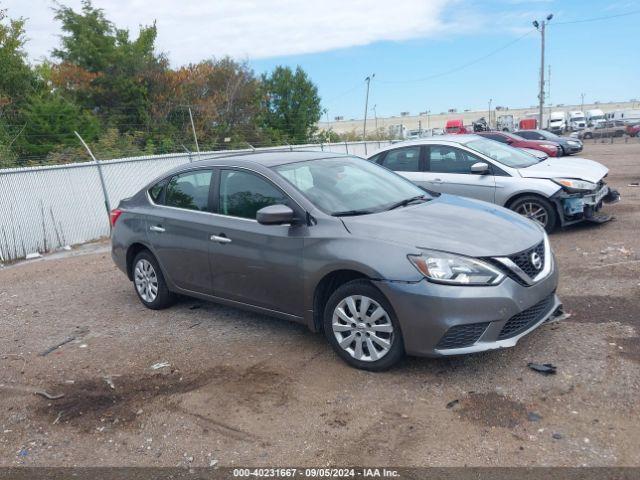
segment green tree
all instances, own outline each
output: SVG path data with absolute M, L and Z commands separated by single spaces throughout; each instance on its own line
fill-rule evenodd
M 298 66 L 294 72 L 290 67 L 277 66 L 271 74 L 262 76 L 262 125 L 272 136 L 275 142 L 304 143 L 308 141 L 317 129 L 316 125 L 322 114 L 321 101 L 316 87 L 302 68 Z
M 31 96 L 26 102 L 22 110 L 21 115 L 24 122 L 24 128 L 21 134 L 16 139 L 16 146 L 25 161 L 19 163 L 28 163 L 28 158 L 33 156 L 40 157 L 44 156 L 54 149 L 79 144 L 73 131 L 78 131 L 89 142 L 97 137 L 100 127 L 98 120 L 90 112 L 84 111 L 74 103 L 67 100 L 57 93 L 43 92 Z
M 158 33 L 155 24 L 141 28 L 138 37 L 132 40 L 128 30 L 118 28 L 106 18 L 102 10 L 94 7 L 90 0 L 83 0 L 80 13 L 69 7 L 60 4 L 55 11 L 55 18 L 61 22 L 63 33 L 61 47 L 53 51 L 53 56 L 64 64 L 75 67 L 75 72 L 80 69 L 93 76 L 86 87 L 73 92 L 78 102 L 84 107 L 94 109 L 104 116 L 109 126 L 118 127 L 120 131 L 133 131 L 147 124 L 150 105 L 148 93 L 155 71 L 167 69 L 168 64 L 166 58 L 155 53 L 155 41 Z
M 13 105 L 18 105 L 32 92 L 35 85 L 35 77 L 28 63 L 24 47 L 25 42 L 24 19 L 11 19 L 6 16 L 6 10 L 0 10 L 0 107 L 1 111 L 5 111 Z

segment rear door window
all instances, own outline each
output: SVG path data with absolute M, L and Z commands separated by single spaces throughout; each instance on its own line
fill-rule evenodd
M 164 205 L 172 207 L 201 211 L 211 211 L 209 199 L 209 195 L 213 174 L 212 170 L 198 170 L 177 175 L 171 178 L 166 188 Z
M 416 172 L 420 171 L 420 146 L 414 146 L 412 147 L 406 147 L 388 151 L 387 154 L 381 163 L 385 167 L 393 171 L 410 172 Z

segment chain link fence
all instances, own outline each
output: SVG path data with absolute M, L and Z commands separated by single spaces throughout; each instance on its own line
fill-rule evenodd
M 108 216 L 105 206 L 108 199 L 113 209 L 123 199 L 133 194 L 163 172 L 185 163 L 218 156 L 256 151 L 278 151 L 299 150 L 326 151 L 364 156 L 388 145 L 390 141 L 367 141 L 273 147 L 266 148 L 158 155 L 99 161 L 104 176 L 107 199 L 103 193 L 97 164 L 92 162 L 36 167 L 4 169 L 0 171 L 0 263 L 20 259 L 37 252 L 42 253 L 59 249 L 68 245 L 80 244 L 108 236 L 110 232 Z

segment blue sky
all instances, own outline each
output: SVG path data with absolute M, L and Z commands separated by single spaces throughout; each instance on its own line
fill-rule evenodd
M 435 113 L 452 109 L 484 109 L 491 97 L 495 106 L 526 107 L 536 104 L 540 58 L 540 34 L 531 27 L 531 20 L 555 14 L 547 30 L 546 64 L 551 66 L 551 86 L 549 99 L 553 103 L 580 103 L 580 93 L 586 93 L 585 101 L 614 101 L 640 98 L 640 57 L 639 38 L 640 14 L 573 24 L 560 24 L 564 22 L 616 15 L 640 10 L 640 2 L 590 0 L 540 1 L 495 0 L 483 2 L 454 2 L 443 11 L 444 15 L 455 16 L 458 8 L 480 13 L 481 19 L 471 19 L 466 31 L 451 30 L 421 38 L 399 41 L 380 41 L 367 45 L 305 55 L 286 56 L 250 61 L 256 72 L 267 71 L 279 64 L 302 66 L 316 83 L 331 121 L 338 114 L 348 118 L 361 118 L 364 112 L 365 76 L 375 71 L 370 94 L 370 117 L 375 104 L 378 116 L 398 115 L 402 110 L 415 114 L 428 109 Z M 469 63 L 517 39 L 528 31 L 533 32 L 484 60 L 452 73 L 426 79 Z
M 550 102 L 567 104 L 580 102 L 580 93 L 585 92 L 585 102 L 627 100 L 640 97 L 640 0 L 325 0 L 318 2 L 294 0 L 181 0 L 179 7 L 173 0 L 92 0 L 119 27 L 129 28 L 134 36 L 140 26 L 156 22 L 158 29 L 157 49 L 167 54 L 173 66 L 226 55 L 249 62 L 257 73 L 269 71 L 276 65 L 302 66 L 317 85 L 330 117 L 361 118 L 364 112 L 365 76 L 376 73 L 371 85 L 370 104 L 379 116 L 397 115 L 404 110 L 415 114 L 428 109 L 435 113 L 450 109 L 485 109 L 491 97 L 493 106 L 526 107 L 536 104 L 541 36 L 531 27 L 531 21 L 553 13 L 547 36 L 547 64 L 551 66 Z M 9 16 L 27 18 L 28 55 L 35 63 L 47 56 L 59 43 L 60 26 L 53 19 L 53 0 L 0 0 L 0 9 L 8 9 Z M 449 74 L 444 74 L 498 50 L 496 54 Z M 60 0 L 63 4 L 79 9 L 80 0 Z M 593 22 L 563 23 L 593 19 L 597 17 L 614 17 Z

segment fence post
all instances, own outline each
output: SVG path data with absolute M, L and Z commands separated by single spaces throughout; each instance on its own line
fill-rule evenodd
M 347 154 L 349 153 L 348 149 L 348 145 L 347 141 L 343 142 L 345 143 L 345 150 Z
M 101 165 L 88 146 L 78 132 L 74 131 L 75 134 L 79 139 L 87 151 L 97 167 L 104 197 L 104 201 L 107 212 L 107 214 L 110 214 L 111 208 L 107 190 L 105 181 Z

